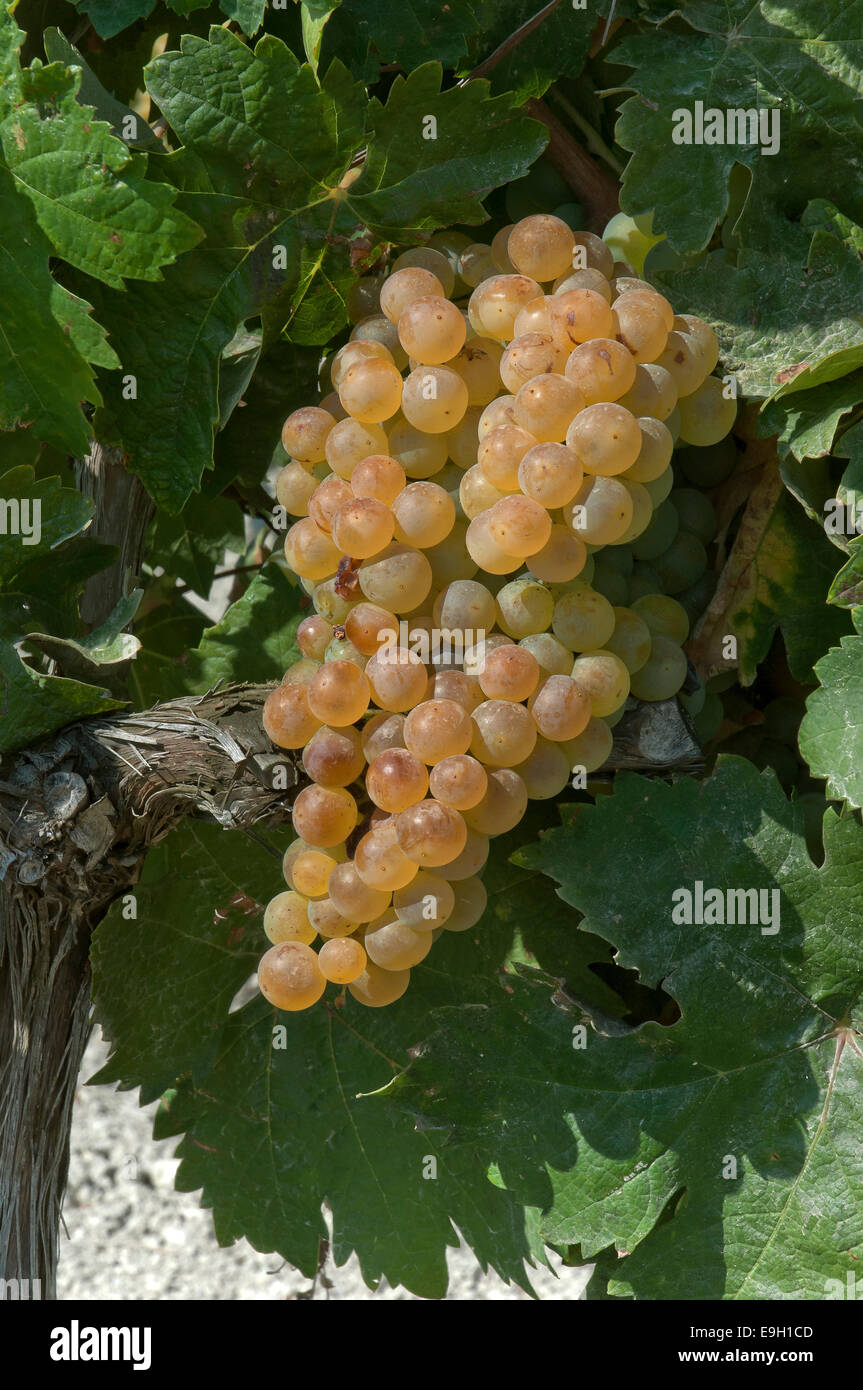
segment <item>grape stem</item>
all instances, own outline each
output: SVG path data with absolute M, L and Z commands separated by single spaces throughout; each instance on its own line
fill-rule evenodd
M 542 100 L 530 99 L 525 104 L 525 112 L 546 125 L 550 136 L 546 156 L 574 191 L 583 205 L 589 229 L 601 232 L 614 215 L 620 211 L 617 181 L 598 165 L 558 117 Z

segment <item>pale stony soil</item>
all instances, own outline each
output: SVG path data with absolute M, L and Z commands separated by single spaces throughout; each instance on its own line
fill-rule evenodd
M 70 1178 L 64 1211 L 66 1230 L 61 1236 L 58 1295 L 62 1299 L 279 1300 L 309 1293 L 310 1281 L 272 1254 L 259 1254 L 245 1242 L 220 1250 L 214 1238 L 210 1213 L 198 1207 L 198 1194 L 174 1191 L 176 1138 L 155 1143 L 151 1136 L 154 1105 L 139 1109 L 136 1092 L 120 1092 L 111 1086 L 88 1087 L 84 1083 L 103 1064 L 108 1051 L 97 1032 L 91 1040 L 84 1059 L 74 1112 Z M 484 1275 L 468 1247 L 450 1252 L 450 1300 L 527 1300 L 525 1292 L 504 1284 L 495 1274 Z M 373 1293 L 364 1283 L 355 1257 L 338 1270 L 330 1262 L 324 1272 L 331 1288 L 318 1284 L 312 1297 L 339 1300 L 417 1300 L 404 1290 L 385 1286 Z M 545 1300 L 579 1300 L 590 1271 L 559 1268 L 559 1277 L 546 1270 L 536 1270 L 531 1278 L 538 1295 Z

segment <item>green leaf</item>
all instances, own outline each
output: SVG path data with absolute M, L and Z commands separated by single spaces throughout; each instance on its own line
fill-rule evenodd
M 850 374 L 806 390 L 776 397 L 766 403 L 761 412 L 758 424 L 759 433 L 765 437 L 777 433 L 780 452 L 785 458 L 790 454 L 800 460 L 830 455 L 837 427 L 844 414 L 863 401 L 863 369 Z
M 149 855 L 137 893 L 137 919 L 127 920 L 118 902 L 97 930 L 93 950 L 96 1008 L 112 1044 L 112 1055 L 97 1079 L 141 1086 L 148 1099 L 175 1085 L 176 1093 L 156 1119 L 159 1135 L 184 1132 L 178 1186 L 185 1191 L 203 1186 L 203 1204 L 213 1208 L 217 1237 L 226 1245 L 244 1234 L 256 1248 L 274 1250 L 311 1275 L 317 1264 L 322 1200 L 333 1210 L 335 1260 L 341 1264 L 356 1250 L 367 1282 L 375 1286 L 382 1276 L 425 1297 L 441 1297 L 446 1287 L 445 1253 L 458 1227 L 483 1263 L 528 1288 L 523 1263 L 541 1257 L 535 1217 L 491 1179 L 470 1148 L 451 1147 L 444 1133 L 415 1128 L 373 1095 L 407 1060 L 407 1049 L 424 1035 L 431 1003 L 460 1001 L 471 1018 L 470 999 L 481 999 L 488 987 L 480 975 L 502 959 L 517 919 L 528 911 L 555 906 L 551 886 L 498 860 L 490 887 L 505 916 L 488 915 L 479 947 L 476 931 L 442 939 L 435 948 L 435 963 L 417 968 L 406 998 L 387 1010 L 364 1009 L 348 997 L 343 1009 L 321 1004 L 303 1015 L 278 1014 L 259 997 L 230 1015 L 227 1007 L 267 944 L 260 929 L 261 904 L 282 886 L 279 863 L 246 837 L 210 826 L 184 826 Z M 438 1163 L 436 1180 L 424 1180 L 430 1156 Z M 285 1026 L 287 1046 L 281 1049 L 272 1029 Z
M 844 608 L 854 609 L 863 607 L 863 537 L 858 536 L 851 540 L 849 547 L 850 558 L 836 576 L 829 591 L 828 602 Z
M 38 225 L 30 202 L 18 193 L 10 174 L 0 166 L 0 206 L 4 231 L 0 246 L 0 274 L 4 287 L 0 316 L 0 428 L 7 430 L 30 425 L 37 437 L 66 452 L 81 455 L 88 449 L 89 431 L 81 409 L 81 401 L 100 402 L 92 370 L 77 346 L 74 334 L 55 318 L 56 309 L 79 322 L 79 315 L 62 298 L 49 270 L 50 247 Z
M 687 304 L 687 312 L 702 314 L 716 329 L 723 369 L 737 377 L 741 391 L 749 397 L 772 397 L 783 384 L 794 381 L 809 367 L 808 381 L 814 387 L 821 379 L 814 369 L 823 366 L 825 372 L 839 376 L 853 369 L 857 353 L 863 353 L 863 323 L 853 307 L 863 299 L 863 264 L 850 244 L 817 232 L 813 238 L 799 225 L 784 222 L 775 232 L 777 241 L 770 252 L 740 251 L 736 267 L 725 251 L 715 251 L 704 257 L 695 268 L 663 274 L 660 279 L 675 303 Z M 816 237 L 822 244 L 814 255 Z M 854 349 L 849 359 L 844 350 Z
M 758 211 L 747 220 L 749 244 L 776 248 L 776 222 L 810 197 L 825 196 L 863 220 L 863 158 L 855 104 L 863 93 L 863 69 L 848 58 L 848 44 L 857 38 L 856 17 L 843 0 L 800 0 L 790 9 L 775 6 L 771 0 L 732 0 L 727 4 L 688 4 L 681 10 L 690 29 L 675 24 L 627 37 L 613 49 L 613 61 L 636 69 L 627 84 L 639 94 L 622 106 L 616 132 L 617 141 L 633 154 L 623 179 L 622 206 L 634 216 L 654 210 L 656 226 L 679 252 L 703 250 L 727 210 L 729 177 L 735 162 L 749 168 L 754 181 L 749 201 Z M 740 143 L 716 143 L 675 143 L 675 132 L 683 130 L 678 111 L 694 112 L 696 100 L 723 113 L 754 110 L 779 113 L 779 148 L 762 155 L 762 141 Z
M 835 573 L 836 553 L 821 527 L 811 520 L 787 491 L 782 493 L 762 534 L 728 612 L 729 629 L 737 637 L 740 675 L 743 685 L 751 685 L 777 631 L 781 627 L 790 668 L 796 680 L 811 684 L 813 663 L 849 629 L 846 615 L 824 606 Z
M 185 148 L 160 163 L 181 190 L 179 206 L 208 233 L 206 243 L 183 256 L 159 286 L 129 285 L 122 295 L 101 291 L 97 305 L 123 360 L 124 372 L 137 380 L 137 399 L 125 400 L 118 379 L 103 382 L 109 412 L 98 424 L 114 429 L 154 498 L 165 509 L 176 513 L 212 464 L 221 354 L 240 326 L 261 313 L 266 348 L 284 323 L 302 341 L 325 340 L 346 322 L 343 299 L 350 269 L 350 242 L 364 219 L 380 234 L 410 240 L 438 225 L 484 218 L 480 200 L 496 183 L 524 172 L 545 139 L 541 127 L 514 112 L 510 98 L 487 99 L 487 83 L 440 93 L 440 68 L 433 63 L 394 84 L 385 107 L 366 103 L 362 88 L 339 61 L 331 64 L 320 84 L 280 40 L 266 34 L 253 50 L 227 29 L 213 28 L 208 41 L 187 35 L 179 52 L 163 54 L 147 67 L 149 90 Z M 364 145 L 369 149 L 360 179 L 336 197 L 343 174 Z M 422 140 L 422 117 L 438 118 L 439 140 Z
M 809 765 L 813 776 L 826 779 L 828 796 L 846 800 L 856 807 L 863 807 L 863 636 L 847 635 L 816 664 L 815 671 L 820 687 L 808 697 L 806 713 L 800 727 L 799 744 L 801 753 Z
M 544 1197 L 541 1233 L 554 1243 L 580 1243 L 584 1258 L 613 1245 L 626 1254 L 610 1271 L 609 1293 L 646 1299 L 823 1298 L 827 1277 L 843 1278 L 863 1254 L 863 1220 L 847 1195 L 863 1178 L 857 1135 L 863 1110 L 863 1073 L 850 1044 L 837 1050 L 836 1028 L 863 1024 L 860 1001 L 863 973 L 856 928 L 863 900 L 863 830 L 854 818 L 824 817 L 826 861 L 817 869 L 805 850 L 802 808 L 785 800 L 774 778 L 737 759 L 723 759 L 707 783 L 684 779 L 672 786 L 628 774 L 619 775 L 613 797 L 603 797 L 518 857 L 558 881 L 562 898 L 585 913 L 585 925 L 618 946 L 620 964 L 638 969 L 644 982 L 666 981 L 683 1013 L 672 1028 L 650 1023 L 622 1038 L 589 1035 L 585 1049 L 573 1049 L 569 1019 L 549 1003 L 546 985 L 517 980 L 466 1026 L 457 1009 L 439 1012 L 439 1027 L 390 1093 L 434 1125 L 452 1125 L 452 1144 L 473 1145 L 497 1165 L 504 1188 L 523 1200 Z M 780 931 L 764 934 L 761 925 L 677 925 L 672 915 L 677 890 L 707 888 L 779 891 Z M 669 1201 L 684 1187 L 687 1197 L 667 1212 Z
M 480 78 L 460 88 L 441 91 L 441 64 L 430 61 L 406 77 L 396 76 L 384 107 L 374 98 L 370 104 L 370 144 L 362 173 L 348 191 L 346 203 L 360 219 L 381 236 L 411 241 L 446 223 L 476 224 L 486 219 L 481 200 L 496 186 L 521 176 L 541 152 L 547 140 L 546 127 L 515 112 L 511 96 L 490 97 L 488 83 Z M 428 123 L 430 116 L 437 124 L 432 128 Z
M 303 45 L 307 59 L 315 73 L 317 73 L 324 30 L 333 13 L 340 6 L 341 0 L 304 0 L 301 4 L 301 17 Z
M 147 552 L 158 557 L 158 564 L 181 579 L 205 599 L 208 595 L 216 568 L 222 564 L 226 549 L 242 553 L 245 547 L 243 535 L 243 516 L 236 502 L 223 498 L 206 498 L 199 495 L 192 497 L 178 517 L 159 512 L 152 524 Z
M 301 608 L 305 595 L 277 563 L 270 563 L 256 575 L 243 596 L 229 608 L 219 623 L 204 632 L 197 648 L 191 652 L 184 674 L 189 692 L 215 686 L 218 681 L 267 682 L 278 679 L 291 663 L 301 657 L 296 642 L 296 630 L 303 615 Z
M 51 281 L 51 312 L 63 332 L 67 334 L 78 351 L 86 361 L 107 369 L 121 368 L 121 363 L 107 340 L 107 333 L 92 315 L 92 306 L 59 283 Z
M 318 397 L 317 370 L 320 351 L 279 340 L 262 353 L 253 376 L 244 391 L 243 404 L 233 412 L 216 437 L 214 453 L 215 466 L 213 473 L 204 479 L 204 491 L 209 495 L 218 494 L 237 478 L 258 488 L 277 449 L 286 462 L 280 443 L 281 427 L 288 413 Z
M 82 73 L 77 98 L 84 105 L 92 108 L 98 118 L 110 124 L 119 138 L 132 147 L 154 151 L 163 148 L 145 120 L 128 106 L 110 93 L 91 70 L 83 56 L 58 28 L 50 27 L 43 32 L 43 45 L 49 62 L 58 62 L 69 68 L 78 67 Z
M 0 640 L 0 753 L 7 753 L 52 733 L 76 719 L 122 707 L 124 702 L 116 699 L 106 690 L 73 680 L 40 674 L 23 662 L 15 649 L 6 640 Z
M 138 637 L 123 630 L 131 621 L 140 601 L 143 591 L 139 589 L 127 597 L 120 599 L 106 620 L 87 635 L 78 640 L 37 633 L 28 633 L 24 639 L 27 645 L 39 649 L 56 662 L 61 674 L 83 682 L 108 679 L 110 672 L 104 672 L 99 668 L 122 665 L 134 658 L 142 645 Z
M 98 34 L 103 38 L 109 39 L 140 19 L 146 18 L 154 8 L 155 0 L 72 0 L 75 8 L 86 14 Z
M 57 62 L 44 67 L 35 62 L 31 68 L 21 71 L 6 93 L 6 102 L 0 105 L 0 140 L 4 161 L 19 190 L 31 200 L 38 221 L 57 254 L 81 270 L 119 289 L 125 277 L 155 281 L 161 278 L 161 268 L 201 238 L 199 228 L 173 206 L 177 193 L 167 184 L 146 179 L 147 160 L 144 156 L 130 154 L 126 145 L 112 134 L 110 126 L 76 100 L 82 72 Z M 16 42 L 19 32 L 7 22 L 2 26 L 4 43 Z

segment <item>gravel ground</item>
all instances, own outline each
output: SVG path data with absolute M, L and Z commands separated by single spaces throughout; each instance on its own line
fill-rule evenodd
M 57 1292 L 61 1299 L 270 1300 L 309 1295 L 310 1281 L 273 1254 L 260 1254 L 244 1241 L 220 1250 L 213 1235 L 211 1214 L 197 1205 L 196 1194 L 175 1192 L 173 1185 L 177 1163 L 172 1154 L 178 1140 L 152 1141 L 152 1106 L 139 1109 L 136 1092 L 121 1092 L 110 1086 L 87 1087 L 84 1083 L 107 1059 L 107 1047 L 96 1032 L 85 1053 L 74 1111 L 70 1176 L 64 1211 L 66 1232 L 62 1238 Z M 449 1254 L 450 1284 L 448 1300 L 530 1300 L 523 1291 L 504 1284 L 495 1274 L 483 1274 L 471 1251 L 464 1245 Z M 404 1291 L 384 1284 L 374 1293 L 364 1283 L 355 1257 L 338 1269 L 329 1260 L 324 1276 L 313 1292 L 314 1299 L 423 1301 Z M 558 1276 L 547 1270 L 536 1270 L 531 1279 L 541 1299 L 572 1300 L 581 1298 L 590 1270 L 563 1268 L 556 1262 Z

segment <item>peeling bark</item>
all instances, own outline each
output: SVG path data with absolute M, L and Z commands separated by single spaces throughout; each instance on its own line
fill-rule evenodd
M 204 816 L 226 826 L 276 825 L 288 819 L 292 797 L 305 780 L 297 754 L 274 752 L 261 727 L 261 710 L 270 686 L 239 686 L 199 697 L 172 701 L 143 712 L 85 720 L 0 764 L 0 1181 L 0 1277 L 41 1280 L 42 1297 L 55 1297 L 59 1221 L 68 1168 L 70 1127 L 77 1076 L 90 1025 L 88 958 L 91 932 L 111 903 L 137 882 L 147 850 L 187 815 Z

